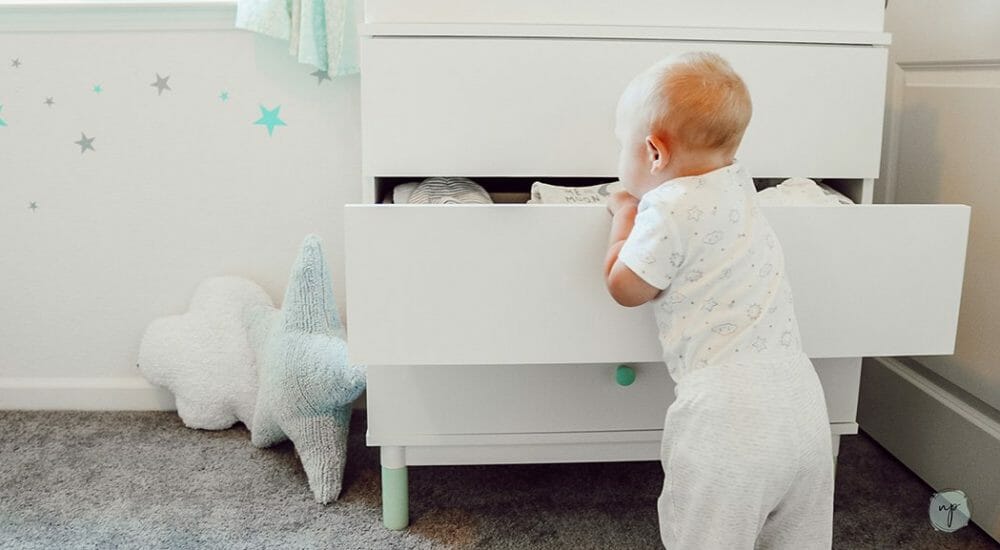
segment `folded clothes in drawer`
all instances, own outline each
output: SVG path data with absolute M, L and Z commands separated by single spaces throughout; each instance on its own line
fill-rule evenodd
M 584 187 L 575 187 L 559 186 L 537 181 L 532 184 L 531 191 L 531 197 L 527 204 L 588 204 L 605 203 L 611 194 L 623 188 L 620 181 Z
M 425 182 L 407 182 L 395 186 L 383 199 L 383 204 L 493 204 L 516 203 L 521 204 L 529 202 L 530 195 L 525 192 L 509 192 L 495 191 L 489 192 L 472 182 L 472 183 L 480 188 L 454 189 L 435 187 L 427 188 L 421 185 Z M 430 178 L 426 181 L 441 178 Z M 466 178 L 451 178 L 464 180 Z
M 758 201 L 761 206 L 829 205 L 848 205 L 855 204 L 852 200 L 828 186 L 806 178 L 790 178 L 776 186 L 763 189 L 758 192 Z
M 481 185 L 467 178 L 455 177 L 432 177 L 419 182 L 406 183 L 394 187 L 392 195 L 392 202 L 402 204 L 493 204 L 491 197 Z
M 490 191 L 471 179 L 456 177 L 432 177 L 419 182 L 407 182 L 396 185 L 386 196 L 383 202 L 387 204 L 481 204 L 504 203 L 549 204 L 603 204 L 611 194 L 623 188 L 620 181 L 616 181 L 586 186 L 555 185 L 539 181 L 532 182 L 530 192 Z M 758 195 L 761 206 L 830 205 L 845 205 L 854 204 L 852 200 L 829 186 L 807 178 L 789 178 L 775 186 L 762 189 Z
M 621 183 L 617 181 L 587 186 L 554 185 L 538 181 L 532 183 L 530 193 L 502 191 L 488 192 L 477 183 L 467 178 L 429 178 L 420 182 L 409 182 L 396 185 L 390 194 L 386 195 L 384 202 L 388 204 L 461 204 L 494 203 L 561 204 L 597 204 L 606 202 L 608 195 L 622 188 Z

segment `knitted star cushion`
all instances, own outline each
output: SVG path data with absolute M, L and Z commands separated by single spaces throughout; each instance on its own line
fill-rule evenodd
M 259 388 L 251 442 L 258 447 L 269 446 L 288 438 L 294 443 L 317 502 L 327 503 L 339 497 L 346 458 L 346 445 L 352 404 L 365 388 L 365 368 L 349 363 L 345 335 L 333 294 L 330 273 L 322 253 L 319 237 L 312 235 L 306 237 L 292 270 L 281 311 L 261 309 L 249 321 L 251 346 L 256 350 L 259 372 Z

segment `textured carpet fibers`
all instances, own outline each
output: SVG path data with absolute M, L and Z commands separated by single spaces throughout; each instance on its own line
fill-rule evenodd
M 363 411 L 354 411 L 342 497 L 327 507 L 314 502 L 301 467 L 289 442 L 267 449 L 252 448 L 247 430 L 241 425 L 225 431 L 202 431 L 185 428 L 173 412 L 72 412 L 0 411 L 0 549 L 166 548 L 417 549 L 651 549 L 660 547 L 655 506 L 663 474 L 658 462 L 626 463 L 432 467 L 410 468 L 411 528 L 400 533 L 381 527 L 378 451 L 364 446 L 365 419 Z M 924 548 L 947 549 L 991 549 L 999 546 L 974 525 L 952 534 L 935 532 L 928 522 L 927 508 L 932 490 L 863 433 L 843 438 L 837 476 L 834 547 L 848 549 Z

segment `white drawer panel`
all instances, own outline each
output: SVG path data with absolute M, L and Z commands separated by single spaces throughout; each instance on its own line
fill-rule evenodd
M 529 205 L 449 205 L 435 206 L 347 205 L 346 210 L 346 278 L 350 349 L 353 361 L 371 365 L 424 365 L 651 362 L 660 360 L 661 351 L 649 305 L 625 309 L 609 298 L 601 270 L 611 218 L 603 206 Z M 805 351 L 813 358 L 900 355 L 936 355 L 953 353 L 970 208 L 959 205 L 860 205 L 839 207 L 774 207 L 764 208 L 785 249 Z
M 363 169 L 368 176 L 462 175 L 467 176 L 613 176 L 616 172 L 618 147 L 613 133 L 615 109 L 619 95 L 634 75 L 668 54 L 694 50 L 713 50 L 725 56 L 746 80 L 754 101 L 754 115 L 738 156 L 755 177 L 807 176 L 834 178 L 875 178 L 879 173 L 887 50 L 883 47 L 639 40 L 605 40 L 502 38 L 378 38 L 364 39 L 362 79 Z
M 615 381 L 616 364 L 548 365 L 503 365 L 370 367 L 368 373 L 367 400 L 369 438 L 384 441 L 392 435 L 542 433 L 662 429 L 667 408 L 674 400 L 674 387 L 664 363 L 631 364 L 637 375 L 630 386 L 619 386 Z M 855 421 L 859 370 L 841 360 L 815 360 L 815 365 L 824 389 L 831 423 Z
M 367 393 L 368 427 L 372 433 L 415 434 L 537 433 L 575 431 L 602 431 L 662 429 L 666 407 L 674 400 L 673 385 L 664 363 L 631 364 L 636 372 L 636 380 L 629 386 L 619 386 L 615 380 L 616 364 L 542 365 L 478 365 L 369 368 Z

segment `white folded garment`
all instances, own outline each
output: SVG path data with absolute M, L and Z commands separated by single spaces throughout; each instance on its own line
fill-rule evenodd
M 420 182 L 410 182 L 406 183 L 400 184 L 393 188 L 392 201 L 395 204 L 404 204 L 408 203 L 413 190 Z
M 758 203 L 763 206 L 827 205 L 846 205 L 855 204 L 850 199 L 826 185 L 818 183 L 810 179 L 797 177 L 788 179 L 774 187 L 766 188 L 757 193 Z
M 531 191 L 531 198 L 527 203 L 532 204 L 598 204 L 605 203 L 610 194 L 623 188 L 620 181 L 582 187 L 570 187 L 553 185 L 537 181 L 532 184 Z

